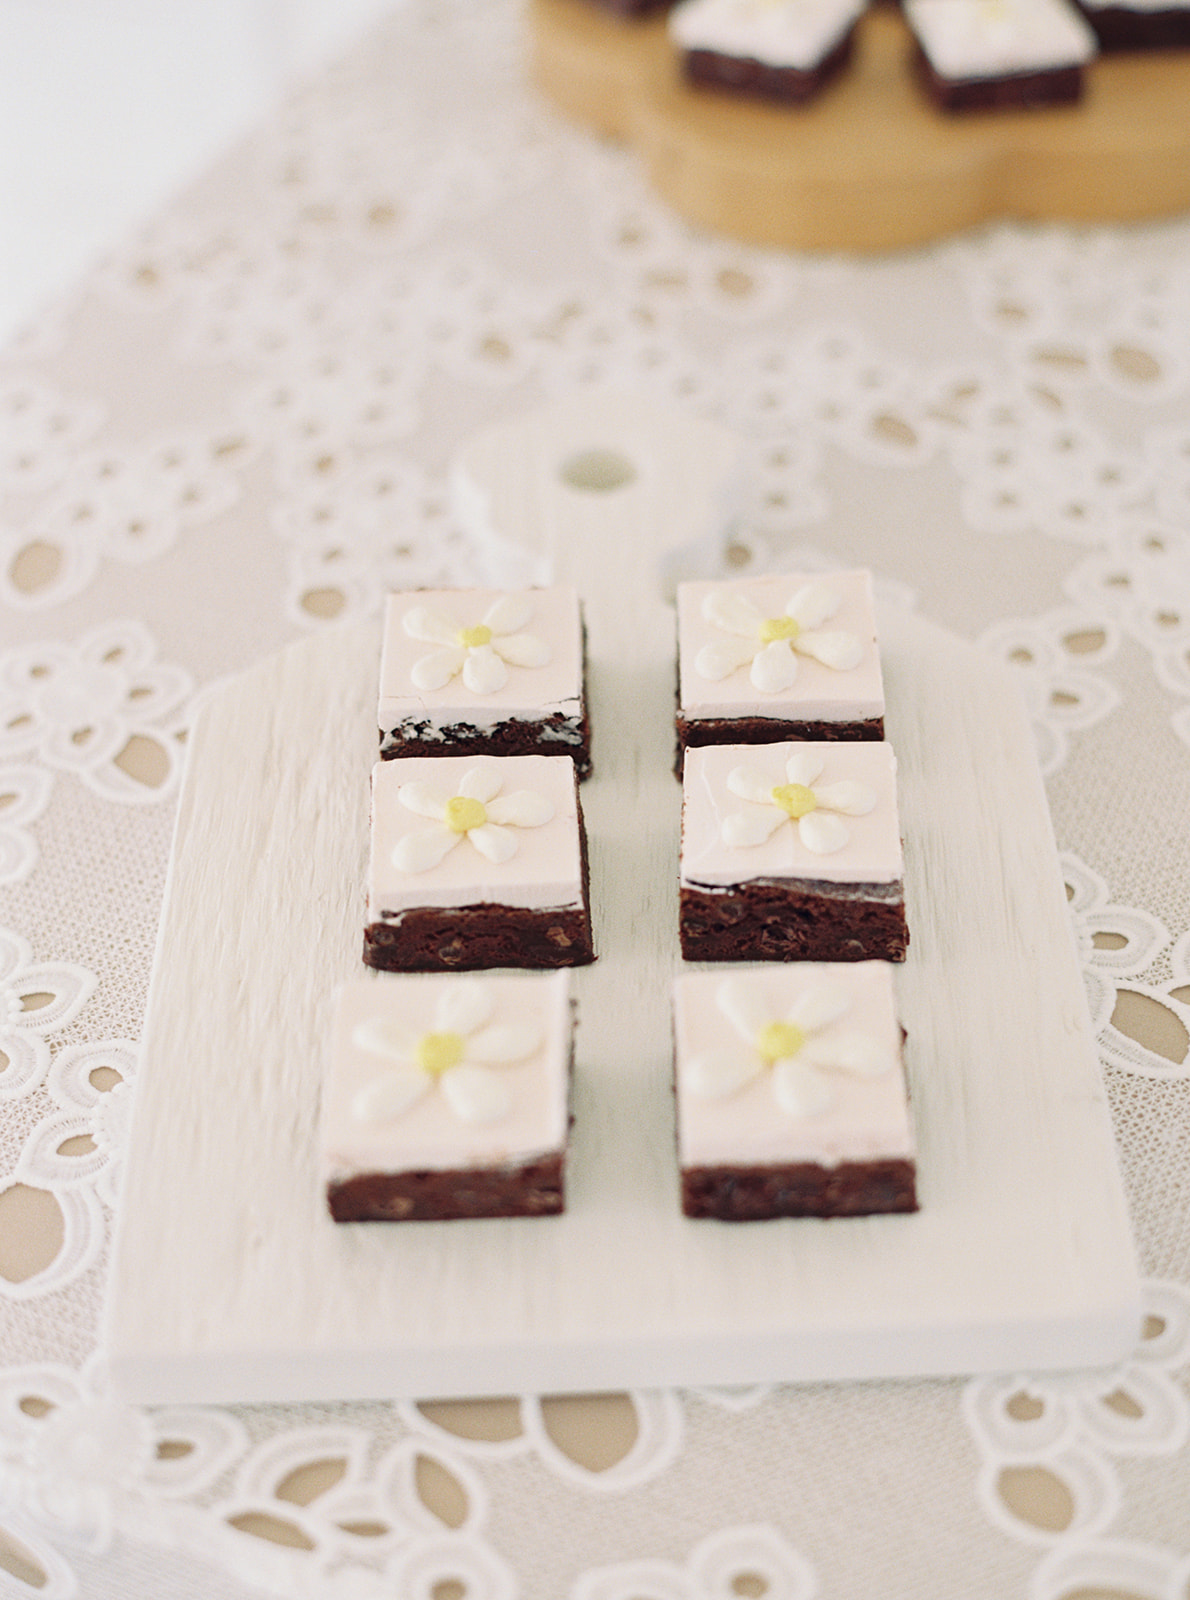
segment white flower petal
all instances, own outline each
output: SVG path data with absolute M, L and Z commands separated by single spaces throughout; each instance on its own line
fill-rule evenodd
M 545 641 L 532 634 L 521 633 L 494 638 L 492 647 L 501 659 L 515 666 L 526 668 L 538 668 L 547 665 L 552 658 L 551 649 Z
M 794 749 L 786 760 L 785 769 L 786 780 L 791 783 L 797 783 L 807 787 L 812 787 L 821 773 L 825 764 L 825 758 L 822 753 L 806 745 Z
M 851 1000 L 846 984 L 834 978 L 822 977 L 808 987 L 791 1005 L 785 1018 L 807 1034 L 813 1034 L 837 1021 L 850 1010 Z
M 804 631 L 795 641 L 794 648 L 798 653 L 809 656 L 829 668 L 840 671 L 851 670 L 859 664 L 863 653 L 862 641 L 857 634 L 843 631 L 822 632 L 818 631 Z
M 443 688 L 459 671 L 465 664 L 466 652 L 460 647 L 451 646 L 438 650 L 418 659 L 412 666 L 410 676 L 415 687 L 423 691 L 431 692 Z
M 440 821 L 445 817 L 445 802 L 424 783 L 419 781 L 412 781 L 399 786 L 397 796 L 398 802 L 406 809 L 418 815 Z
M 468 648 L 462 671 L 463 682 L 467 689 L 476 694 L 491 694 L 504 687 L 508 680 L 507 667 L 490 644 Z
M 839 1030 L 808 1040 L 805 1052 L 806 1059 L 816 1066 L 824 1069 L 844 1072 L 864 1078 L 881 1076 L 894 1065 L 893 1059 L 873 1035 L 857 1030 Z
M 769 1011 L 762 999 L 753 988 L 737 977 L 729 977 L 720 984 L 716 992 L 716 1004 L 721 1012 L 745 1041 L 750 1044 L 754 1043 L 757 1035 L 772 1019 Z
M 707 593 L 703 600 L 701 610 L 704 619 L 726 632 L 755 638 L 764 618 L 753 602 L 737 591 L 716 589 Z
M 836 614 L 842 602 L 840 593 L 835 586 L 824 580 L 815 580 L 799 589 L 787 602 L 786 611 L 803 630 L 816 629 Z
M 411 1057 L 415 1039 L 409 1029 L 390 1018 L 380 1017 L 370 1017 L 358 1023 L 352 1031 L 351 1038 L 353 1045 L 374 1054 L 405 1060 Z
M 754 768 L 741 766 L 731 769 L 726 780 L 726 786 L 730 792 L 739 798 L 763 805 L 773 805 L 772 793 L 775 786 L 769 777 Z
M 774 640 L 766 645 L 754 656 L 750 672 L 750 680 L 755 688 L 764 693 L 779 693 L 789 690 L 796 681 L 798 673 L 798 659 L 787 640 Z
M 412 873 L 427 871 L 438 865 L 463 837 L 442 824 L 405 835 L 392 850 L 391 862 L 400 871 Z
M 448 1069 L 441 1075 L 440 1084 L 443 1095 L 455 1116 L 461 1121 L 473 1125 L 482 1125 L 494 1122 L 506 1116 L 512 1105 L 512 1096 L 506 1084 L 486 1066 L 463 1064 Z
M 505 636 L 520 633 L 533 615 L 534 603 L 532 596 L 522 593 L 501 595 L 490 605 L 483 617 L 483 622 L 495 634 Z
M 405 1067 L 395 1067 L 376 1077 L 358 1091 L 351 1103 L 351 1113 L 355 1120 L 368 1124 L 382 1123 L 395 1119 L 422 1097 L 430 1087 L 430 1078 L 418 1068 L 411 1064 Z
M 867 815 L 877 804 L 877 794 L 870 786 L 857 780 L 843 779 L 830 784 L 817 786 L 813 791 L 820 806 L 830 811 L 854 816 Z
M 807 1117 L 821 1113 L 829 1107 L 834 1097 L 828 1080 L 800 1056 L 780 1060 L 773 1066 L 773 1093 L 778 1107 L 789 1115 Z
M 536 1052 L 541 1045 L 543 1034 L 541 1027 L 533 1022 L 507 1024 L 497 1024 L 484 1028 L 467 1040 L 467 1055 L 469 1059 L 482 1064 L 504 1064 L 522 1061 Z
M 467 798 L 475 799 L 486 805 L 498 795 L 502 786 L 503 778 L 498 762 L 492 759 L 478 763 L 465 771 L 459 783 L 458 794 Z
M 797 826 L 801 842 L 808 851 L 818 855 L 831 854 L 841 849 L 850 841 L 851 831 L 838 815 L 817 809 L 798 820 Z
M 709 642 L 700 649 L 695 659 L 695 672 L 704 679 L 713 682 L 721 681 L 753 659 L 757 646 L 753 640 L 740 641 L 732 639 Z
M 515 833 L 506 828 L 487 823 L 470 830 L 467 836 L 476 849 L 485 859 L 494 864 L 501 864 L 509 860 L 517 853 L 519 846 Z
M 721 837 L 724 843 L 732 848 L 753 848 L 767 841 L 780 825 L 787 819 L 784 811 L 773 805 L 753 811 L 734 813 L 724 818 L 721 828 Z
M 494 1002 L 489 985 L 480 978 L 457 978 L 440 993 L 435 1012 L 436 1025 L 439 1030 L 467 1036 L 486 1025 L 494 1009 Z
M 738 1051 L 714 1051 L 693 1057 L 686 1063 L 682 1079 L 684 1089 L 692 1095 L 706 1099 L 726 1098 L 755 1078 L 761 1070 L 760 1058 L 742 1049 Z
M 405 613 L 402 619 L 402 625 L 406 635 L 420 641 L 442 645 L 453 645 L 457 643 L 458 625 L 450 617 L 428 606 L 420 605 Z
M 495 798 L 487 806 L 488 821 L 498 825 L 509 825 L 521 827 L 537 827 L 548 823 L 555 814 L 555 807 L 549 798 L 536 792 L 524 790 Z

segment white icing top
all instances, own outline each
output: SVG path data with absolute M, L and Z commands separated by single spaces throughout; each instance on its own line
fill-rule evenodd
M 1080 0 L 1088 10 L 1097 10 L 1116 9 L 1127 12 L 1148 13 L 1185 11 L 1190 12 L 1190 0 Z
M 1089 24 L 1069 0 L 903 0 L 906 19 L 938 75 L 951 80 L 979 79 L 1082 65 L 1097 55 L 1097 40 Z
M 914 1156 L 914 1140 L 903 1074 L 891 968 L 884 962 L 829 964 L 800 963 L 683 974 L 675 983 L 675 1044 L 678 1148 L 681 1165 L 733 1166 L 806 1160 L 832 1167 L 841 1161 Z
M 849 30 L 867 6 L 867 0 L 682 0 L 669 15 L 670 35 L 681 50 L 705 50 L 733 57 L 757 60 L 775 67 L 812 71 Z
M 896 760 L 890 745 L 881 741 L 714 746 L 687 749 L 684 761 L 682 835 L 680 865 L 682 885 L 723 889 L 758 879 L 818 879 L 838 883 L 897 883 L 904 877 L 896 789 Z M 809 784 L 801 783 L 813 767 L 817 769 Z
M 392 594 L 386 600 L 379 688 L 378 726 L 386 732 L 406 721 L 425 722 L 436 728 L 460 722 L 485 728 L 509 719 L 532 720 L 557 713 L 571 717 L 580 715 L 583 669 L 579 600 L 573 587 L 561 585 L 511 594 L 491 589 L 422 591 Z
M 509 757 L 459 756 L 404 758 L 378 762 L 373 769 L 368 915 L 372 921 L 418 906 L 458 906 L 485 903 L 529 907 L 574 907 L 582 904 L 581 855 L 574 765 L 569 756 L 513 756 Z
M 568 972 L 548 974 L 390 975 L 352 979 L 337 992 L 323 1100 L 321 1140 L 324 1181 L 339 1181 L 359 1173 L 466 1167 L 526 1159 L 564 1147 L 567 1132 L 570 1019 Z M 457 1042 L 459 1061 L 448 1061 L 435 1041 Z
M 885 705 L 869 572 L 859 570 L 817 575 L 783 574 L 723 582 L 700 581 L 681 584 L 677 593 L 680 708 L 686 719 L 760 717 L 784 720 L 859 720 L 883 716 Z

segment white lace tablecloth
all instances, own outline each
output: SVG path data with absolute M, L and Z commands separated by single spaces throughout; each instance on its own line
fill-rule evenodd
M 649 196 L 633 158 L 563 125 L 530 88 L 515 0 L 416 0 L 19 339 L 0 362 L 0 1239 L 0 1595 L 40 1596 L 476 1600 L 952 1600 L 953 1596 L 1183 1600 L 1190 1591 L 1190 882 L 1190 219 L 1130 228 L 1004 225 L 912 254 L 870 261 L 768 254 L 690 232 Z M 479 1408 L 366 1405 L 133 1410 L 108 1395 L 94 1353 L 185 733 L 211 683 L 331 620 L 373 616 L 389 586 L 469 580 L 480 554 L 451 516 L 446 467 L 479 426 L 614 383 L 735 428 L 748 443 L 738 558 L 747 566 L 869 564 L 887 592 L 1016 666 L 1033 713 L 1145 1279 L 1148 1319 L 1135 1355 L 1112 1373 L 618 1395 L 590 1403 L 525 1396 Z

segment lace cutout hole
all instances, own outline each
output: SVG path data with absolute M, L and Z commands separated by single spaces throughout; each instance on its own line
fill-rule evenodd
M 437 1460 L 429 1456 L 418 1454 L 414 1469 L 414 1482 L 418 1496 L 429 1511 L 448 1528 L 459 1529 L 467 1520 L 469 1504 L 466 1492 L 457 1479 Z
M 321 620 L 332 620 L 341 613 L 347 602 L 346 596 L 340 589 L 329 587 L 305 592 L 301 597 L 300 604 L 302 608 L 308 615 Z
M 770 1585 L 761 1574 L 750 1572 L 742 1572 L 732 1578 L 729 1591 L 743 1600 L 761 1600 L 770 1592 Z
M 467 1591 L 465 1586 L 456 1579 L 443 1579 L 434 1583 L 430 1591 L 430 1600 L 467 1600 Z
M 182 1459 L 192 1454 L 195 1447 L 191 1442 L 183 1439 L 163 1439 L 157 1443 L 155 1451 L 156 1458 L 161 1461 L 172 1461 Z
M 24 595 L 33 596 L 52 585 L 58 579 L 63 563 L 63 553 L 60 548 L 40 540 L 35 540 L 17 552 L 9 567 L 9 577 L 14 588 Z
M 283 1546 L 311 1551 L 315 1549 L 315 1543 L 296 1524 L 267 1512 L 244 1512 L 228 1518 L 228 1524 L 238 1531 L 258 1539 Z
M 636 480 L 636 468 L 628 456 L 617 450 L 596 448 L 571 456 L 561 465 L 560 474 L 563 481 L 572 488 L 589 493 L 607 493 L 623 487 Z
M 1129 942 L 1125 936 L 1107 931 L 1100 930 L 1093 934 L 1092 939 L 1093 948 L 1107 950 L 1120 950 L 1126 948 Z
M 519 1404 L 515 1399 L 496 1399 L 476 1402 L 421 1402 L 417 1408 L 427 1421 L 459 1438 L 492 1443 L 503 1443 L 519 1438 L 523 1432 Z
M 94 1141 L 89 1134 L 80 1134 L 64 1140 L 57 1148 L 56 1154 L 69 1158 L 89 1154 L 95 1151 L 96 1147 Z
M 872 431 L 881 441 L 905 448 L 912 448 L 918 444 L 918 435 L 911 425 L 895 415 L 886 413 L 873 418 Z
M 18 1409 L 24 1414 L 35 1420 L 40 1420 L 46 1416 L 55 1409 L 54 1403 L 36 1395 L 24 1395 L 18 1403 Z
M 21 1588 L 35 1592 L 45 1589 L 49 1581 L 49 1575 L 28 1549 L 4 1529 L 0 1527 L 0 1573 L 7 1573 Z
M 1005 1404 L 1005 1412 L 1016 1422 L 1030 1422 L 1038 1420 L 1044 1412 L 1045 1408 L 1043 1401 L 1021 1389 L 1011 1395 Z
M 341 1530 L 357 1538 L 366 1539 L 382 1538 L 388 1535 L 391 1529 L 385 1523 L 369 1521 L 354 1521 L 336 1524 Z
M 164 747 L 155 740 L 139 734 L 133 734 L 114 758 L 114 764 L 137 783 L 148 789 L 159 789 L 166 783 L 171 771 L 171 764 Z
M 1170 1010 L 1152 997 L 1132 990 L 1119 989 L 1111 1020 L 1112 1026 L 1131 1039 L 1178 1067 L 1184 1063 L 1190 1050 L 1190 1036 L 1181 1020 Z
M 1070 1527 L 1074 1516 L 1074 1501 L 1069 1489 L 1056 1475 L 1044 1466 L 1005 1467 L 997 1481 L 997 1491 L 1005 1505 L 1019 1521 L 1048 1532 L 1063 1533 Z
M 571 1460 L 593 1474 L 608 1471 L 629 1455 L 639 1437 L 637 1415 L 630 1396 L 626 1394 L 610 1394 L 597 1396 L 546 1397 L 541 1400 L 542 1419 L 547 1433 L 559 1450 Z
M 1106 643 L 1106 636 L 1102 630 L 1094 629 L 1086 629 L 1064 636 L 1062 643 L 1068 652 L 1078 655 L 1090 654 L 1102 649 Z
M 287 1474 L 275 1488 L 276 1498 L 300 1506 L 307 1506 L 341 1481 L 347 1471 L 347 1461 L 342 1458 L 329 1458 L 304 1463 Z
M 93 1069 L 88 1075 L 88 1080 L 95 1089 L 104 1093 L 109 1092 L 124 1081 L 123 1076 L 113 1068 L 106 1066 L 100 1066 Z
M 53 1002 L 55 997 L 52 993 L 44 991 L 36 991 L 20 995 L 20 1008 L 23 1013 L 29 1013 L 41 1010 Z
M 1111 353 L 1111 362 L 1117 373 L 1129 381 L 1143 384 L 1154 383 L 1160 380 L 1162 373 L 1160 363 L 1149 353 L 1134 347 L 1118 346 Z
M 65 1238 L 65 1221 L 59 1203 L 51 1192 L 17 1183 L 0 1193 L 0 1277 L 11 1284 L 23 1283 L 49 1267 L 61 1251 Z
M 1122 1389 L 1117 1389 L 1102 1398 L 1102 1404 L 1107 1408 L 1126 1419 L 1139 1420 L 1144 1414 L 1143 1409 L 1132 1396 Z

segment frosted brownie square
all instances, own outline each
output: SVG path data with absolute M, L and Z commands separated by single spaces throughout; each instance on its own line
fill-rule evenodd
M 321 1116 L 322 1167 L 329 1208 L 336 1221 L 449 1220 L 476 1217 L 535 1216 L 563 1211 L 573 1027 L 567 973 L 545 975 L 417 976 L 356 979 L 337 992 Z
M 684 775 L 680 860 L 679 931 L 683 957 L 692 961 L 903 961 L 910 938 L 905 918 L 903 867 L 896 785 L 896 761 L 891 746 L 881 741 L 701 747 L 687 751 Z
M 881 962 L 813 964 L 682 975 L 675 984 L 675 1076 L 678 1155 L 685 1215 L 742 1221 L 789 1217 L 836 1217 L 917 1210 L 916 1149 L 902 1059 L 903 1033 L 897 1018 L 890 967 Z
M 573 587 L 561 585 L 514 592 L 480 589 L 401 592 L 386 597 L 378 701 L 381 757 L 447 754 L 570 754 L 584 777 L 590 771 L 590 739 L 585 697 L 584 633 L 579 599 Z
M 1101 50 L 1168 49 L 1190 48 L 1190 0 L 1077 0 L 1094 30 Z
M 920 80 L 931 99 L 943 110 L 954 111 L 1000 108 L 1021 108 L 1074 102 L 1082 97 L 1085 66 L 1098 54 L 1094 32 L 1071 0 L 903 0 L 904 16 L 916 42 L 915 63 Z
M 818 576 L 782 574 L 737 580 L 688 582 L 678 586 L 677 603 L 679 675 L 677 716 L 678 770 L 685 749 L 715 743 L 765 743 L 786 740 L 883 739 L 885 702 L 870 575 L 863 569 Z
M 363 961 L 371 966 L 394 971 L 447 971 L 491 967 L 551 968 L 584 964 L 593 959 L 585 837 L 574 762 L 568 756 L 414 757 L 377 762 L 372 773 L 371 848 Z
M 669 34 L 679 51 L 686 77 L 692 82 L 789 103 L 803 103 L 816 95 L 849 63 L 857 20 L 867 7 L 867 0 L 681 0 L 669 16 Z

